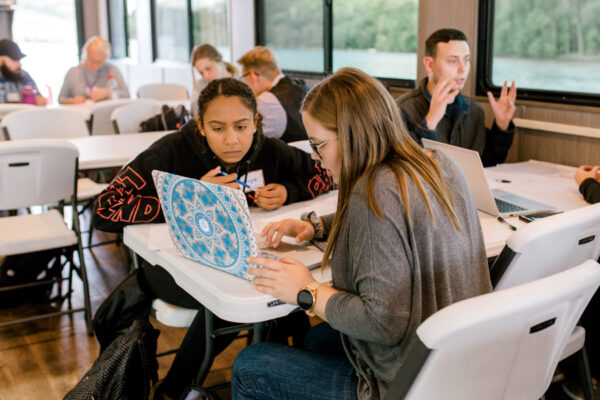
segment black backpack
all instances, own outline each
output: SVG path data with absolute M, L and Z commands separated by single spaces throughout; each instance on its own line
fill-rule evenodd
M 180 105 L 175 108 L 170 107 L 163 104 L 161 113 L 140 123 L 140 132 L 145 132 L 169 130 L 177 130 L 191 119 L 191 116 L 184 106 Z
M 62 269 L 61 256 L 63 253 L 63 249 L 52 249 L 37 252 L 8 256 L 0 264 L 0 288 L 15 285 L 32 283 L 38 281 L 43 281 L 60 278 Z M 13 307 L 27 303 L 47 303 L 64 300 L 60 293 L 55 297 L 51 297 L 56 282 L 50 282 L 39 285 L 12 290 L 0 291 L 0 308 Z
M 156 360 L 156 347 L 159 331 L 154 329 L 147 319 L 143 318 L 134 321 L 129 328 L 121 331 L 120 333 L 100 355 L 89 370 L 80 381 L 64 398 L 64 400 L 147 400 L 152 383 L 156 382 L 158 364 Z

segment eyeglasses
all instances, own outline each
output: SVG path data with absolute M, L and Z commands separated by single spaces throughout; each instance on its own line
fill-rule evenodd
M 331 140 L 335 140 L 337 138 L 335 138 L 328 140 L 325 141 L 318 144 L 314 143 L 309 137 L 309 144 L 313 152 L 321 159 L 322 159 L 322 156 L 319 150 L 320 149 L 330 142 Z

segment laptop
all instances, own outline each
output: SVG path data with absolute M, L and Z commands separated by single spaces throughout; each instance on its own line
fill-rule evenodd
M 320 266 L 324 253 L 313 245 L 297 244 L 291 240 L 287 242 L 282 241 L 277 249 L 266 248 L 264 239 L 255 233 L 245 196 L 242 191 L 165 172 L 154 170 L 152 175 L 171 238 L 178 254 L 201 263 L 249 280 L 253 278 L 247 271 L 255 266 L 247 261 L 247 257 L 254 256 L 273 259 L 288 257 L 296 258 L 310 268 Z
M 502 217 L 528 214 L 555 210 L 555 208 L 546 204 L 539 202 L 498 189 L 490 190 L 478 152 L 471 150 L 427 139 L 423 139 L 423 143 L 426 148 L 438 150 L 443 152 L 455 160 L 465 176 L 470 188 L 478 209 L 489 214 Z

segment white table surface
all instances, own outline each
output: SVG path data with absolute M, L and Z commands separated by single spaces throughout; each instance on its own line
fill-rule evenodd
M 148 262 L 161 266 L 171 274 L 178 285 L 220 318 L 228 321 L 242 323 L 251 323 L 269 320 L 289 314 L 296 306 L 282 303 L 272 296 L 258 292 L 250 281 L 238 277 L 201 264 L 177 254 L 168 233 L 166 224 L 144 224 L 127 226 L 124 230 L 123 240 L 125 244 Z M 258 230 L 270 221 L 290 217 L 297 217 L 304 211 L 317 210 L 323 214 L 335 211 L 337 199 L 337 191 L 320 196 L 316 199 L 292 204 L 273 211 L 253 210 L 251 212 L 255 226 Z M 329 269 L 316 268 L 311 271 L 317 281 L 328 284 L 331 280 L 331 274 Z M 152 236 L 152 242 L 164 243 L 162 248 L 154 249 L 147 248 Z
M 175 131 L 160 131 L 156 132 L 132 133 L 127 134 L 105 135 L 90 136 L 70 139 L 67 140 L 79 148 L 79 170 L 88 170 L 117 167 L 123 166 L 130 160 L 146 149 L 157 140 L 169 133 Z
M 93 107 L 96 103 L 90 100 L 80 104 L 60 104 L 49 106 L 49 108 L 59 108 L 78 111 L 82 113 L 89 119 Z M 167 105 L 174 108 L 179 105 L 183 105 L 189 111 L 191 103 L 191 100 L 176 100 L 172 101 L 156 101 L 161 105 Z M 141 100 L 147 100 L 146 98 Z
M 504 164 L 484 169 L 491 189 L 497 188 L 550 205 L 561 211 L 566 211 L 588 205 L 583 199 L 573 178 L 577 168 L 556 164 L 532 160 L 524 162 Z M 497 221 L 496 217 L 479 211 L 480 220 L 484 236 L 487 256 L 492 257 L 498 255 L 502 249 L 506 240 L 513 231 L 506 225 Z M 518 228 L 527 224 L 516 217 L 510 217 L 505 219 Z
M 128 225 L 124 231 L 124 243 L 148 262 L 160 265 L 168 271 L 180 286 L 220 318 L 235 322 L 246 323 L 263 321 L 287 315 L 295 306 L 280 304 L 271 296 L 263 294 L 255 290 L 251 282 L 184 258 L 176 253 L 170 238 L 165 224 Z M 564 211 L 588 205 L 579 194 L 573 176 L 576 168 L 535 161 L 507 164 L 485 169 L 491 188 L 500 187 L 507 191 L 541 201 Z M 314 200 L 292 204 L 274 211 L 256 210 L 251 211 L 255 227 L 258 231 L 269 222 L 285 218 L 298 218 L 303 211 L 315 210 L 320 216 L 334 211 L 337 204 L 337 193 L 333 192 L 321 196 Z M 506 240 L 514 232 L 507 226 L 492 216 L 479 211 L 479 215 L 488 257 L 498 256 Z M 324 276 L 318 268 L 314 273 L 317 280 L 324 282 L 331 279 L 330 272 L 326 270 Z M 510 217 L 509 222 L 518 227 L 526 224 L 515 217 Z M 154 248 L 155 243 L 162 243 L 161 248 Z M 501 180 L 509 180 L 511 183 L 502 183 Z

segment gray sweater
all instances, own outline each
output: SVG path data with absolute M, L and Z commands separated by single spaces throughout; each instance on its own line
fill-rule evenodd
M 381 399 L 405 358 L 408 346 L 420 323 L 438 310 L 455 302 L 491 291 L 491 286 L 482 233 L 475 205 L 465 179 L 455 162 L 438 152 L 433 155 L 442 169 L 454 198 L 457 216 L 462 225 L 462 231 L 456 230 L 435 199 L 429 187 L 425 186 L 435 215 L 435 224 L 431 220 L 426 205 L 413 181 L 408 180 L 408 188 L 412 226 L 407 223 L 404 205 L 399 195 L 395 176 L 391 170 L 385 169 L 377 174 L 375 185 L 376 198 L 384 215 L 378 220 L 369 207 L 366 197 L 366 178 L 362 178 L 354 187 L 331 262 L 334 287 L 340 291 L 332 296 L 326 306 L 326 317 L 332 327 L 340 331 L 346 352 L 359 377 L 358 399 Z M 323 220 L 326 232 L 330 228 L 331 216 L 326 216 Z
M 119 92 L 119 98 L 130 98 L 129 92 L 122 76 L 117 67 L 109 63 L 105 62 L 99 70 L 95 71 L 89 71 L 83 64 L 70 68 L 65 77 L 59 96 L 59 103 L 65 104 L 69 98 L 79 95 L 83 96 L 87 98 L 87 92 L 88 86 L 103 88 L 108 88 L 108 77 L 109 73 L 113 74 L 118 84 Z

